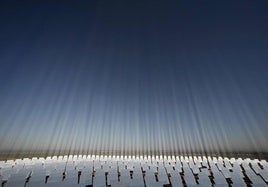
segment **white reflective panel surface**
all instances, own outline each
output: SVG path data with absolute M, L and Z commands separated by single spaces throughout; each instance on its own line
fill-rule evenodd
M 181 187 L 185 181 L 187 186 L 239 186 L 267 186 L 268 178 L 268 169 L 266 160 L 250 159 L 213 157 L 189 156 L 173 157 L 163 156 L 142 157 L 138 156 L 125 158 L 101 155 L 103 156 L 70 155 L 68 156 L 54 156 L 45 158 L 20 159 L 4 161 L 0 161 L 0 182 L 4 181 L 4 187 L 14 187 L 18 186 L 35 187 L 44 186 L 48 187 L 61 186 L 67 187 L 76 186 L 81 186 L 85 187 L 86 185 L 101 186 L 111 185 L 112 186 L 151 186 L 155 187 L 170 184 L 172 187 L 175 186 Z M 250 180 L 245 180 L 246 177 Z

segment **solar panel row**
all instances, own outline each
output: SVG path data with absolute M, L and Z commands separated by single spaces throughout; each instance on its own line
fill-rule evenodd
M 80 186 L 92 186 L 96 187 L 111 186 L 147 186 L 145 187 L 170 186 L 177 187 L 186 186 L 267 186 L 268 182 L 268 164 L 266 160 L 233 158 L 211 157 L 182 156 L 178 157 L 117 157 L 77 155 L 64 156 L 41 158 L 30 158 L 2 161 L 0 161 L 0 183 L 5 187 L 14 187 L 21 186 L 30 187 L 43 186 L 50 187 L 55 186 L 59 187 Z

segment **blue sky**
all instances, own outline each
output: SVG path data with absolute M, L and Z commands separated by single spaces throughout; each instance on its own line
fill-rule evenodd
M 268 5 L 267 1 L 167 1 L 138 1 L 58 1 L 52 2 L 22 1 L 1 2 L 0 11 L 0 150 L 6 151 L 75 150 L 82 152 L 89 152 L 97 150 L 142 153 L 153 151 L 168 152 L 230 151 L 235 152 L 267 152 L 268 112 L 268 36 Z

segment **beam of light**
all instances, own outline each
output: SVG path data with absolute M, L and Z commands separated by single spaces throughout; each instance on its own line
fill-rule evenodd
M 77 154 L 108 155 L 112 156 L 129 155 L 139 158 L 155 158 L 177 155 L 181 153 L 190 153 L 255 152 L 259 153 L 268 151 L 268 118 L 267 55 L 265 51 L 268 42 L 261 34 L 264 20 L 260 13 L 267 14 L 260 2 L 246 2 L 255 4 L 258 12 L 241 8 L 241 14 L 248 16 L 246 11 L 252 11 L 252 16 L 249 24 L 256 24 L 260 27 L 243 28 L 248 25 L 241 21 L 236 6 L 225 6 L 216 13 L 212 7 L 207 7 L 208 16 L 203 14 L 187 3 L 161 3 L 136 5 L 130 6 L 122 2 L 121 6 L 108 3 L 90 4 L 83 8 L 79 5 L 73 7 L 67 4 L 58 9 L 56 5 L 50 6 L 25 5 L 29 10 L 28 14 L 18 7 L 13 15 L 6 22 L 0 21 L 1 44 L 0 61 L 0 152 L 11 153 L 47 153 L 51 155 Z M 217 14 L 224 28 L 224 32 L 216 30 L 217 21 L 213 14 Z M 8 4 L 6 9 L 2 8 L 0 13 L 4 16 L 9 15 Z M 236 17 L 237 27 L 229 21 Z M 206 19 L 204 25 L 205 29 L 198 24 Z M 262 40 L 254 33 L 260 33 Z M 134 17 L 138 9 L 140 14 Z

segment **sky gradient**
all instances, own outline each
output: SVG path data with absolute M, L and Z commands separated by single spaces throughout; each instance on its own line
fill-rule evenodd
M 252 1 L 248 0 L 238 1 L 177 1 L 173 0 L 143 1 L 101 1 L 92 0 L 88 1 L 39 2 L 35 1 L 0 1 L 0 151 L 17 151 L 64 150 L 84 152 L 105 151 L 124 153 L 126 151 L 136 154 L 149 153 L 153 151 L 168 152 L 202 152 L 207 151 L 218 152 L 223 151 L 240 152 L 268 152 L 268 2 L 264 0 Z

